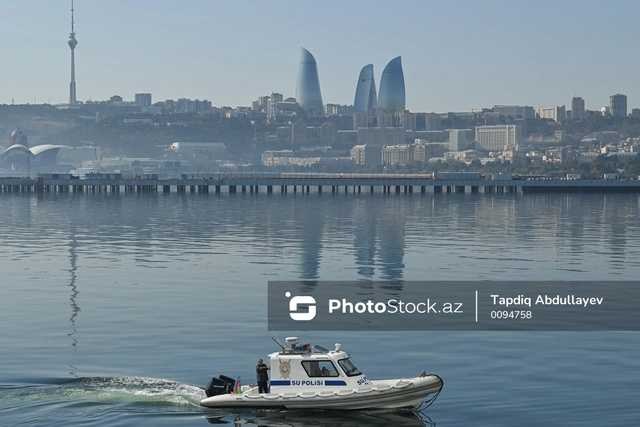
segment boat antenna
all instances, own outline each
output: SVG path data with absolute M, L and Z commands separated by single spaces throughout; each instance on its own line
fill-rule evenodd
M 275 332 L 271 327 L 268 319 L 264 312 L 256 300 L 255 302 L 266 321 L 267 322 L 268 330 L 272 332 L 275 337 L 270 338 L 275 342 L 283 349 L 285 349 L 285 348 L 281 343 L 276 333 Z
M 282 346 L 282 344 L 273 337 L 270 338 L 280 346 L 282 350 L 285 350 L 285 348 L 286 347 Z

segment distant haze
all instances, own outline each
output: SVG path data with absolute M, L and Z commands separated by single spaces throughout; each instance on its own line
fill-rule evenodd
M 608 105 L 610 94 L 623 93 L 629 97 L 629 110 L 640 105 L 639 64 L 635 31 L 640 10 L 640 2 L 575 0 L 557 1 L 406 1 L 398 3 L 378 1 L 268 2 L 249 1 L 173 0 L 113 0 L 100 2 L 77 0 L 75 6 L 77 100 L 105 100 L 116 94 L 131 102 L 136 92 L 152 93 L 154 102 L 185 97 L 211 100 L 214 106 L 248 106 L 259 96 L 275 92 L 294 97 L 300 47 L 308 49 L 316 59 L 324 103 L 353 104 L 357 78 L 362 67 L 372 62 L 377 84 L 386 62 L 401 55 L 406 84 L 406 104 L 409 111 L 463 111 L 502 103 L 538 106 L 567 105 L 568 109 L 573 95 L 584 97 L 587 110 Z M 23 0 L 5 4 L 1 27 L 3 72 L 0 81 L 0 103 L 67 103 L 69 94 L 70 54 L 67 42 L 70 30 L 70 2 L 62 0 Z

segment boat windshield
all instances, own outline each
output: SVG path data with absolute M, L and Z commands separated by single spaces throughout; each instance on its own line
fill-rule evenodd
M 344 371 L 347 376 L 354 376 L 363 374 L 357 369 L 357 368 L 350 358 L 346 358 L 348 359 L 342 359 L 338 361 L 339 364 Z
M 314 345 L 313 348 L 313 352 L 316 353 L 327 353 L 330 351 L 325 348 L 319 345 Z

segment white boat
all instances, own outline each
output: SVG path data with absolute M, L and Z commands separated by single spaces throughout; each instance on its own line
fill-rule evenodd
M 443 386 L 443 380 L 435 374 L 426 374 L 424 370 L 418 377 L 381 380 L 371 380 L 357 369 L 349 354 L 341 350 L 341 344 L 335 344 L 335 349 L 331 351 L 320 346 L 300 345 L 297 337 L 286 338 L 289 348 L 283 347 L 280 351 L 269 354 L 271 375 L 269 393 L 260 393 L 256 384 L 237 388 L 234 379 L 223 375 L 213 378 L 205 390 L 207 397 L 200 402 L 202 406 L 213 408 L 276 408 L 299 409 L 336 409 L 347 410 L 408 408 L 423 409 L 429 406 L 437 397 Z

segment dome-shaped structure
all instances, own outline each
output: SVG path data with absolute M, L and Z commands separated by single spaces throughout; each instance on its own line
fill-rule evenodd
M 7 147 L 10 147 L 17 144 L 21 144 L 25 146 L 28 146 L 27 137 L 19 127 L 17 127 L 11 133 Z
M 373 114 L 377 106 L 377 95 L 374 77 L 373 64 L 368 64 L 362 68 L 359 76 L 355 94 L 354 105 L 354 112 L 365 112 L 369 114 Z
M 380 83 L 380 89 L 377 106 L 378 111 L 385 111 L 391 113 L 399 109 L 405 110 L 405 84 L 401 61 L 401 57 L 399 56 L 390 61 L 384 69 L 382 75 Z
M 58 145 L 44 144 L 42 145 L 38 145 L 31 148 L 29 150 L 32 156 L 32 165 L 49 166 L 53 166 L 57 164 L 57 158 L 60 153 L 69 150 L 73 147 L 62 145 Z
M 301 47 L 301 54 L 296 87 L 296 101 L 308 114 L 324 114 L 324 106 L 322 100 L 316 61 L 312 54 L 307 50 Z

